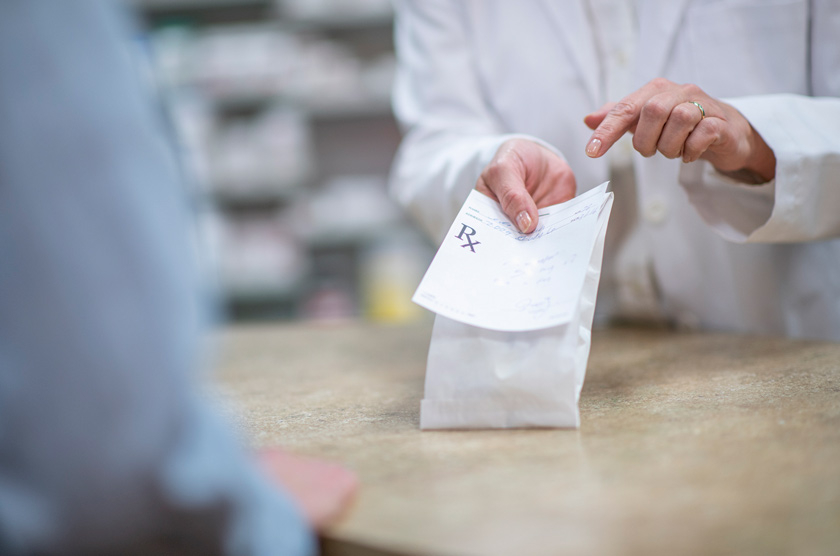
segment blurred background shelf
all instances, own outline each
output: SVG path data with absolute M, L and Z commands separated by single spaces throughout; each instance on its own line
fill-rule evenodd
M 390 3 L 376 0 L 312 0 L 308 1 L 246 0 L 132 0 L 134 4 L 148 21 L 155 23 L 174 18 L 190 18 L 194 23 L 209 24 L 249 21 L 260 21 L 269 22 L 283 29 L 299 31 L 318 30 L 364 30 L 377 27 L 389 27 L 393 24 Z
M 280 104 L 287 103 L 296 105 L 302 115 L 311 119 L 327 119 L 392 118 L 390 98 L 386 96 L 334 102 L 330 101 L 310 101 L 285 98 L 279 95 L 266 95 L 254 94 L 250 96 L 243 95 L 213 98 L 208 98 L 215 106 L 218 111 L 229 113 L 249 113 L 261 110 L 271 104 Z
M 389 0 L 133 0 L 148 30 L 145 43 L 153 81 L 162 92 L 178 133 L 180 148 L 201 198 L 203 228 L 230 316 L 239 319 L 332 319 L 365 318 L 390 322 L 426 318 L 409 300 L 434 251 L 386 195 L 387 174 L 401 136 L 391 112 L 390 94 L 395 66 L 392 35 L 393 17 Z
M 268 185 L 251 186 L 241 191 L 233 190 L 227 186 L 222 186 L 210 194 L 211 201 L 215 203 L 219 210 L 247 210 L 252 208 L 279 205 L 291 202 L 297 193 L 297 189 L 304 186 L 296 186 L 292 189 L 285 185 L 279 188 Z

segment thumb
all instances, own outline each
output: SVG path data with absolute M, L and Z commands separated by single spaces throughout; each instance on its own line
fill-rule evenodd
M 485 172 L 478 179 L 476 189 L 499 202 L 505 214 L 521 233 L 530 233 L 536 229 L 538 217 L 538 210 L 535 202 L 527 190 L 523 179 L 514 172 L 501 170 L 494 172 Z
M 604 119 L 611 109 L 615 106 L 616 102 L 608 102 L 596 111 L 585 116 L 584 118 L 584 122 L 590 129 L 595 130 Z

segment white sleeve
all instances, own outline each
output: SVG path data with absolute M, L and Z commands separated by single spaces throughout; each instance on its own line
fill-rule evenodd
M 792 95 L 768 95 L 730 101 L 750 122 L 774 152 L 777 160 L 775 180 L 765 185 L 751 186 L 736 183 L 715 171 L 709 163 L 701 162 L 684 165 L 679 179 L 702 218 L 725 238 L 736 242 L 799 242 L 831 238 L 840 235 L 840 136 L 840 98 L 814 98 Z
M 738 242 L 800 242 L 840 237 L 840 97 L 840 51 L 835 38 L 840 35 L 840 7 L 827 0 L 819 0 L 813 3 L 810 88 L 813 96 L 782 94 L 765 95 L 726 100 L 745 116 L 774 152 L 777 160 L 775 180 L 761 186 L 737 184 L 715 171 L 705 160 L 682 166 L 680 180 L 701 217 L 726 239 Z
M 483 169 L 490 161 L 503 142 L 515 137 L 524 137 L 556 151 L 553 147 L 534 137 L 502 133 L 499 123 L 486 104 L 476 72 L 475 55 L 469 44 L 469 27 L 466 22 L 463 3 L 433 0 L 396 0 L 396 37 L 398 64 L 393 97 L 394 111 L 405 134 L 391 171 L 390 186 L 392 195 L 435 241 L 442 238 Z

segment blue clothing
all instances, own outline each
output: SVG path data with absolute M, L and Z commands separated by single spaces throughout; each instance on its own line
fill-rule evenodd
M 314 552 L 313 538 L 295 506 L 257 473 L 248 456 L 198 393 L 196 371 L 201 368 L 206 317 L 190 227 L 187 193 L 159 112 L 135 72 L 130 49 L 132 26 L 113 1 L 12 0 L 3 2 L 0 18 L 0 554 L 161 554 L 300 555 Z

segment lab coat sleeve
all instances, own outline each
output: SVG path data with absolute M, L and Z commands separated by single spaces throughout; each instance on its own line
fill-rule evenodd
M 159 115 L 133 71 L 129 27 L 110 0 L 22 0 L 4 3 L 0 26 L 0 397 L 0 554 L 87 554 L 304 555 L 314 553 L 313 537 L 295 504 L 260 475 L 241 446 L 197 390 L 196 368 L 200 366 L 206 311 L 200 301 L 195 245 L 189 240 L 186 193 Z
M 726 239 L 737 242 L 781 243 L 820 240 L 840 236 L 840 132 L 840 53 L 836 41 L 840 33 L 840 8 L 835 1 L 818 0 L 812 3 L 811 87 L 814 96 L 778 94 L 726 99 L 745 116 L 774 152 L 777 160 L 775 181 L 759 186 L 737 184 L 714 170 L 708 162 L 702 161 L 682 166 L 680 179 L 691 201 L 705 221 Z
M 404 137 L 392 167 L 390 185 L 392 195 L 412 216 L 434 241 L 441 240 L 482 171 L 505 141 L 517 137 L 533 140 L 561 156 L 554 147 L 537 138 L 525 135 L 503 133 L 497 119 L 487 105 L 476 74 L 475 53 L 470 45 L 469 26 L 463 13 L 464 3 L 438 0 L 396 0 L 396 20 L 395 36 L 398 64 L 393 93 L 394 112 L 404 132 Z

